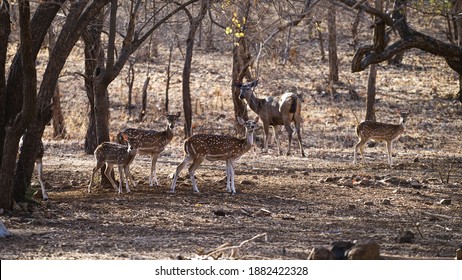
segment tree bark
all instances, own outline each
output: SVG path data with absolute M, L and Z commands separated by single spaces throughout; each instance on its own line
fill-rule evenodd
M 36 94 L 37 80 L 35 64 L 35 58 L 32 48 L 33 44 L 30 26 L 30 7 L 28 1 L 19 1 L 20 43 L 20 51 L 22 59 L 23 87 L 22 95 L 23 95 L 22 109 L 20 113 L 16 115 L 15 119 L 11 125 L 7 125 L 6 129 L 5 142 L 3 148 L 3 153 L 2 164 L 0 172 L 0 184 L 2 191 L 0 195 L 0 208 L 12 209 L 13 204 L 13 200 L 20 201 L 24 200 L 25 189 L 23 190 L 13 188 L 13 180 L 15 172 L 15 162 L 20 138 L 35 115 Z M 21 172 L 21 169 L 16 168 L 16 172 Z
M 185 138 L 192 136 L 192 113 L 191 100 L 190 85 L 191 69 L 195 36 L 198 28 L 207 12 L 209 4 L 209 0 L 201 0 L 201 7 L 199 12 L 197 16 L 193 18 L 189 11 L 185 9 L 186 14 L 187 14 L 190 21 L 190 28 L 188 36 L 186 42 L 186 50 L 184 66 L 183 71 L 183 80 L 182 84 L 183 98 L 183 106 L 185 121 Z
M 66 129 L 65 127 L 63 114 L 61 108 L 60 96 L 59 83 L 57 82 L 56 88 L 52 99 L 53 109 L 52 113 L 53 135 L 54 138 L 64 138 L 66 134 Z M 48 32 L 49 45 L 48 46 L 49 51 L 49 55 L 51 55 L 52 50 L 55 46 L 56 42 L 56 33 L 51 25 Z
M 82 36 L 84 43 L 85 65 L 84 80 L 86 92 L 89 102 L 88 125 L 85 138 L 84 149 L 87 154 L 92 154 L 98 145 L 96 133 L 95 100 L 94 95 L 95 97 L 94 89 L 95 91 L 94 79 L 95 75 L 99 75 L 100 71 L 98 67 L 104 62 L 104 54 L 102 50 L 101 36 L 104 19 L 103 12 L 101 12 L 92 23 L 89 24 Z
M 333 4 L 328 7 L 328 25 L 329 41 L 328 46 L 329 44 L 329 81 L 332 83 L 337 83 L 339 80 L 338 59 L 337 55 L 337 51 L 336 28 L 336 12 L 335 7 Z
M 3 143 L 5 135 L 5 130 L 3 129 L 6 124 L 6 95 L 7 97 L 6 88 L 6 70 L 5 72 L 6 67 L 7 55 L 8 39 L 10 35 L 11 31 L 10 22 L 9 3 L 5 0 L 1 6 L 0 4 L 0 129 L 0 162 L 2 161 L 3 153 Z

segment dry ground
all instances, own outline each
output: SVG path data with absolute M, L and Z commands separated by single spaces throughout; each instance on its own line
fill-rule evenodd
M 1 259 L 81 259 L 146 258 L 150 259 L 189 258 L 215 248 L 225 243 L 236 245 L 259 234 L 267 233 L 267 240 L 259 239 L 248 244 L 238 257 L 256 259 L 306 259 L 308 250 L 317 245 L 329 246 L 332 241 L 345 240 L 376 240 L 384 254 L 426 258 L 453 257 L 457 247 L 461 242 L 462 210 L 460 134 L 461 122 L 455 119 L 448 123 L 429 122 L 424 126 L 434 132 L 426 132 L 411 118 L 408 134 L 401 138 L 396 147 L 395 167 L 389 168 L 386 162 L 384 145 L 366 149 L 368 162 L 357 167 L 352 166 L 352 140 L 345 140 L 343 135 L 337 136 L 335 127 L 326 124 L 324 133 L 317 132 L 306 122 L 304 134 L 307 158 L 302 158 L 298 155 L 277 157 L 272 149 L 267 156 L 256 149 L 248 153 L 238 162 L 236 180 L 238 195 L 230 196 L 225 189 L 223 163 L 204 163 L 197 172 L 201 193 L 195 195 L 188 180 L 181 181 L 175 194 L 167 193 L 172 180 L 168 178 L 182 158 L 181 142 L 178 138 L 164 153 L 158 164 L 161 188 L 149 188 L 147 182 L 150 159 L 139 156 L 133 166 L 134 176 L 139 179 L 138 187 L 129 194 L 117 195 L 114 190 L 97 188 L 89 195 L 86 190 L 94 160 L 92 156 L 82 154 L 82 143 L 75 141 L 47 141 L 46 179 L 51 186 L 49 190 L 50 201 L 28 206 L 27 210 L 3 214 L 2 219 L 14 236 L 1 241 Z M 416 235 L 411 243 L 399 243 L 398 239 L 407 229 Z M 446 100 L 438 99 L 441 109 L 459 105 Z M 439 204 L 442 199 L 451 199 L 451 205 Z M 329 142 L 319 149 L 315 144 Z M 449 174 L 449 184 L 443 183 Z M 269 210 L 268 216 L 260 209 Z
M 246 244 L 235 257 L 245 259 L 305 259 L 310 249 L 317 245 L 328 246 L 335 240 L 373 240 L 379 243 L 383 254 L 422 258 L 454 257 L 456 248 L 462 243 L 462 106 L 450 98 L 458 89 L 457 78 L 444 61 L 417 51 L 409 52 L 402 67 L 379 66 L 377 116 L 380 121 L 396 123 L 395 108 L 411 112 L 405 135 L 395 145 L 394 168 L 387 165 L 384 143 L 366 149 L 367 162 L 352 166 L 356 119 L 364 116 L 364 97 L 368 72 L 349 74 L 352 49 L 341 49 L 341 79 L 344 85 L 336 86 L 334 94 L 326 93 L 327 64 L 319 59 L 317 40 L 302 40 L 297 47 L 299 57 L 284 67 L 273 62 L 263 62 L 257 94 L 261 96 L 295 88 L 304 95 L 303 112 L 303 139 L 307 158 L 301 158 L 296 148 L 292 156 L 277 156 L 274 149 L 263 155 L 259 148 L 249 151 L 236 165 L 236 186 L 238 194 L 232 197 L 226 192 L 224 164 L 205 162 L 197 171 L 200 194 L 193 193 L 189 179 L 180 180 L 175 194 L 169 193 L 170 175 L 182 159 L 182 123 L 176 137 L 159 159 L 158 172 L 161 187 L 149 188 L 147 182 L 151 160 L 139 155 L 131 168 L 139 186 L 132 193 L 119 195 L 112 189 L 96 188 L 90 195 L 86 192 L 94 162 L 93 156 L 83 154 L 83 140 L 88 109 L 82 84 L 71 72 L 82 68 L 82 51 L 75 49 L 73 62 L 60 79 L 64 112 L 69 135 L 63 140 L 52 139 L 50 129 L 45 132 L 45 178 L 48 185 L 50 201 L 22 205 L 22 209 L 3 213 L 0 217 L 13 236 L 0 241 L 0 259 L 151 259 L 194 258 L 227 243 L 235 245 L 265 232 L 267 238 L 259 238 Z M 195 55 L 192 80 L 195 132 L 218 131 L 222 133 L 233 133 L 232 103 L 229 98 L 229 72 L 231 61 L 230 52 L 206 52 L 198 48 Z M 150 65 L 152 75 L 149 100 L 149 113 L 145 121 L 138 123 L 125 111 L 126 87 L 122 79 L 114 82 L 111 88 L 111 135 L 127 125 L 162 129 L 167 123 L 161 118 L 164 99 L 166 53 Z M 171 111 L 181 111 L 180 77 L 177 73 L 172 82 Z M 140 104 L 140 91 L 146 74 L 146 64 L 139 64 L 135 89 L 135 104 Z M 409 243 L 399 243 L 398 239 L 406 231 L 414 232 L 415 238 Z M 182 61 L 177 52 L 173 70 L 181 73 Z M 283 131 L 282 142 L 285 151 L 287 138 Z M 352 87 L 360 97 L 349 94 Z M 439 203 L 444 199 L 450 200 L 450 204 Z M 230 257 L 228 251 L 221 257 Z M 261 140 L 261 130 L 256 134 Z

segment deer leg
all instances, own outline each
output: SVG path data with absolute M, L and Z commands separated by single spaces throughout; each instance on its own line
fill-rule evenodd
M 129 187 L 130 176 L 129 166 L 127 165 L 128 166 L 123 166 L 123 170 L 125 174 L 126 188 L 127 193 L 130 193 L 131 191 Z
M 231 192 L 230 177 L 231 176 L 230 173 L 230 159 L 227 159 L 226 162 L 226 187 L 228 192 Z
M 392 164 L 392 141 L 387 141 L 386 144 L 388 155 L 388 162 L 391 168 Z
M 354 150 L 354 163 L 356 166 L 357 162 L 357 154 L 358 148 L 359 148 L 363 161 L 365 161 L 364 152 L 364 146 L 367 142 L 368 139 L 364 140 L 365 139 L 360 138 L 360 141 L 355 145 Z
M 113 164 L 107 163 L 106 164 L 106 168 L 104 173 L 106 177 L 107 177 L 111 184 L 114 188 L 117 192 L 118 190 L 118 189 L 114 180 L 111 175 L 111 171 L 113 170 Z
M 130 180 L 130 185 L 131 183 L 132 187 L 136 188 L 137 186 L 136 182 L 135 182 L 131 173 L 130 170 L 129 165 L 128 168 L 128 175 L 125 176 Z
M 231 194 L 235 195 L 236 194 L 235 185 L 235 179 L 234 162 L 233 160 L 229 160 L 230 164 L 229 165 L 230 181 L 231 187 Z
M 269 130 L 269 123 L 265 122 L 263 122 L 264 136 L 264 153 L 267 153 L 268 151 L 268 146 Z
M 291 123 L 286 124 L 284 125 L 288 134 L 288 150 L 286 154 L 288 156 L 290 155 L 292 139 L 293 130 L 290 124 Z
M 301 135 L 300 122 L 298 121 L 299 122 L 295 122 L 295 128 L 297 135 L 299 146 L 302 157 L 306 157 L 305 153 L 304 152 L 302 144 Z
M 157 187 L 159 185 L 158 182 L 156 172 L 156 165 L 159 154 L 153 154 L 152 157 L 151 167 L 151 171 L 149 179 L 149 186 L 152 187 L 153 185 Z
M 194 192 L 199 192 L 195 178 L 194 174 L 196 169 L 198 168 L 203 161 L 203 158 L 195 158 L 193 161 L 193 162 L 189 168 L 189 173 L 190 177 L 193 187 Z
M 183 161 L 179 164 L 176 170 L 172 183 L 170 192 L 173 193 L 175 192 L 175 189 L 178 176 L 181 171 L 182 171 L 186 164 L 190 163 L 192 160 L 193 159 L 189 156 L 186 156 Z
M 273 130 L 275 137 L 276 142 L 278 150 L 278 155 L 281 155 L 280 143 L 279 138 L 279 126 L 275 125 L 273 125 Z
M 46 192 L 45 185 L 43 178 L 43 167 L 42 160 L 40 159 L 38 160 L 37 161 L 37 166 L 38 178 L 41 186 L 42 196 L 43 200 L 48 200 L 48 197 Z
M 91 187 L 93 183 L 95 173 L 102 168 L 105 163 L 103 162 L 97 162 L 97 164 L 95 168 L 93 169 L 91 178 L 90 183 L 88 187 L 88 193 L 91 193 Z

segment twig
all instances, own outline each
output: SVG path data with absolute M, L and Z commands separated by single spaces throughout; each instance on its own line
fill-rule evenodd
M 212 256 L 212 255 L 222 251 L 228 250 L 232 250 L 231 256 L 235 257 L 237 254 L 236 249 L 239 249 L 244 245 L 256 239 L 264 236 L 265 238 L 265 242 L 267 239 L 267 233 L 261 233 L 263 234 L 259 234 L 249 239 L 242 242 L 237 246 L 226 246 L 227 244 L 222 245 L 216 249 L 207 254 L 204 258 L 207 259 Z
M 419 233 L 419 235 L 422 237 L 420 238 L 424 238 L 421 232 L 419 227 L 419 223 L 414 221 L 413 217 L 412 217 L 407 208 L 405 208 L 406 213 L 408 214 L 412 222 L 416 228 Z
M 460 218 L 455 216 L 451 216 L 440 214 L 436 214 L 422 211 L 421 213 L 428 216 L 433 217 L 448 219 L 458 219 Z

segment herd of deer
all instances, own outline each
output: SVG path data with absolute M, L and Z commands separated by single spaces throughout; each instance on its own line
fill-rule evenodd
M 278 134 L 278 126 L 283 125 L 287 131 L 289 143 L 286 155 L 290 154 L 293 130 L 291 125 L 293 121 L 297 135 L 301 155 L 305 157 L 302 145 L 300 128 L 301 124 L 301 99 L 296 93 L 287 93 L 274 97 L 266 97 L 262 99 L 255 96 L 254 89 L 257 85 L 257 81 L 244 84 L 235 84 L 240 90 L 240 99 L 245 99 L 248 105 L 258 116 L 253 120 L 244 120 L 238 117 L 237 122 L 245 127 L 245 138 L 241 139 L 226 135 L 204 134 L 195 134 L 184 141 L 184 160 L 177 166 L 170 190 L 174 194 L 178 176 L 185 166 L 189 164 L 189 173 L 194 192 L 199 192 L 194 175 L 195 171 L 205 159 L 212 161 L 226 161 L 226 186 L 228 192 L 235 194 L 234 175 L 235 162 L 254 145 L 254 132 L 260 119 L 263 123 L 264 137 L 264 153 L 268 150 L 269 127 L 273 126 L 279 156 L 281 152 Z M 94 153 L 97 162 L 92 174 L 88 189 L 90 193 L 96 171 L 107 165 L 104 173 L 118 193 L 122 193 L 122 186 L 125 175 L 126 191 L 130 192 L 129 184 L 135 186 L 129 167 L 137 154 L 149 154 L 152 159 L 149 180 L 149 186 L 158 185 L 156 173 L 156 163 L 160 154 L 172 140 L 174 127 L 180 116 L 180 113 L 174 115 L 166 114 L 168 125 L 165 131 L 144 130 L 131 128 L 124 129 L 117 134 L 115 142 L 104 142 L 97 147 Z M 388 155 L 388 164 L 392 166 L 392 143 L 404 132 L 407 113 L 401 113 L 399 125 L 382 123 L 374 121 L 364 121 L 356 126 L 356 133 L 360 140 L 354 147 L 354 164 L 357 165 L 357 154 L 358 148 L 364 161 L 364 146 L 370 139 L 386 141 Z M 39 179 L 42 189 L 43 200 L 48 200 L 42 177 L 42 165 L 43 147 L 41 146 L 37 159 Z M 120 179 L 118 188 L 110 174 L 114 165 L 118 166 Z

